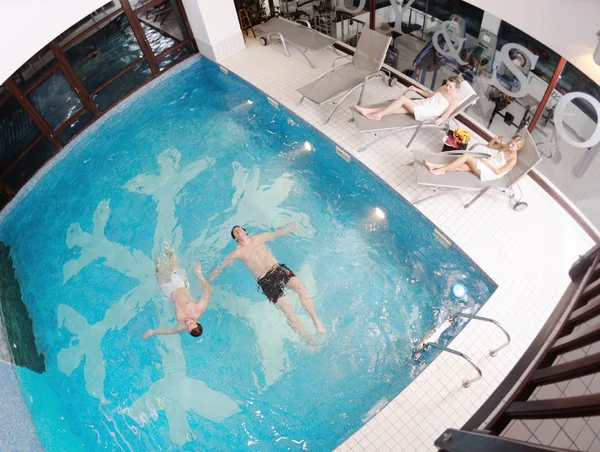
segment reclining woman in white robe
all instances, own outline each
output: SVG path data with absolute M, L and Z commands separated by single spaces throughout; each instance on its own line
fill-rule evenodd
M 472 172 L 484 182 L 498 179 L 502 177 L 512 169 L 517 164 L 517 152 L 524 146 L 525 140 L 521 137 L 515 134 L 511 139 L 507 145 L 501 142 L 502 136 L 494 137 L 488 144 L 488 148 L 499 151 L 488 158 L 480 160 L 467 153 L 465 153 L 452 162 L 447 164 L 437 164 L 431 163 L 425 160 L 423 162 L 432 175 L 442 175 L 448 172 L 457 171 L 468 172 Z
M 433 92 L 428 92 L 412 86 L 408 88 L 408 91 L 414 91 L 426 98 L 419 100 L 411 99 L 404 95 L 395 100 L 389 105 L 385 107 L 371 108 L 357 106 L 356 104 L 355 108 L 358 112 L 369 119 L 378 120 L 387 115 L 396 114 L 413 114 L 417 121 L 433 120 L 436 126 L 447 120 L 459 104 L 458 95 L 458 89 L 463 81 L 463 79 L 459 74 L 448 78 L 445 85 L 443 85 L 437 90 Z

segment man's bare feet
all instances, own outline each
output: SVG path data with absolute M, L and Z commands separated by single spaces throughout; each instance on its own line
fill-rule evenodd
M 323 335 L 327 333 L 327 331 L 319 320 L 314 323 L 316 329 L 319 334 Z
M 446 171 L 438 168 L 436 169 L 430 170 L 430 173 L 433 175 L 441 175 L 445 174 Z
M 431 163 L 424 159 L 423 162 L 424 166 L 430 171 L 436 168 L 434 164 Z

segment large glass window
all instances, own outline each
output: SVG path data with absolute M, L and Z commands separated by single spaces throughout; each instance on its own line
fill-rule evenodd
M 593 143 L 589 146 L 582 147 L 572 144 L 589 141 L 599 124 L 596 107 L 600 107 L 600 87 L 568 62 L 563 71 L 559 82 L 532 133 L 544 158 L 539 166 L 539 171 L 551 181 L 596 227 L 600 229 L 600 184 L 597 179 L 600 172 L 600 143 Z M 579 98 L 567 104 L 562 121 L 564 137 L 558 129 L 554 115 L 558 103 L 566 94 L 576 92 L 588 94 L 599 103 L 595 107 L 587 100 Z
M 63 144 L 66 143 L 77 134 L 90 123 L 91 123 L 93 119 L 93 115 L 89 112 L 84 112 L 80 117 L 76 119 L 70 124 L 63 129 L 57 136 L 58 138 Z
M 82 107 L 82 102 L 60 70 L 57 70 L 47 78 L 28 95 L 29 99 L 52 129 L 56 129 L 75 113 Z
M 129 93 L 152 78 L 152 73 L 147 63 L 144 61 L 133 68 L 115 80 L 111 82 L 105 87 L 92 97 L 101 111 L 105 111 L 120 99 L 124 97 Z
M 161 72 L 170 67 L 176 64 L 183 59 L 192 54 L 193 50 L 192 46 L 189 44 L 185 46 L 175 50 L 167 54 L 163 59 L 158 62 L 158 67 Z
M 176 4 L 175 0 L 167 0 L 153 6 L 137 15 L 141 23 L 143 30 L 152 50 L 154 55 L 158 55 L 189 37 L 185 31 L 185 27 Z
M 8 188 L 16 191 L 50 158 L 56 153 L 61 144 L 65 144 L 95 120 L 99 113 L 91 103 L 96 103 L 100 112 L 104 112 L 154 77 L 151 67 L 163 71 L 195 52 L 177 0 L 129 0 L 134 15 L 131 23 L 122 8 L 121 0 L 112 0 L 71 26 L 34 55 L 11 76 L 9 88 L 0 84 L 0 176 Z M 0 189 L 0 208 L 7 202 L 7 194 Z M 150 45 L 151 53 L 145 52 L 146 42 Z
M 22 109 L 17 100 L 13 97 L 9 97 L 4 103 L 0 105 L 0 173 L 4 172 L 24 151 L 28 149 L 41 134 L 41 132 L 29 115 Z
M 4 181 L 10 187 L 16 191 L 26 183 L 39 169 L 47 161 L 56 153 L 56 148 L 45 138 L 43 138 L 36 144 L 13 165 L 3 176 Z
M 65 55 L 88 92 L 92 93 L 115 75 L 136 61 L 143 57 L 143 53 L 124 13 L 120 13 L 104 23 L 101 28 L 83 40 L 78 42 L 71 47 L 65 50 Z
M 540 108 L 544 95 L 561 59 L 559 55 L 521 30 L 461 0 L 418 0 L 402 11 L 401 24 L 397 23 L 396 8 L 387 1 L 378 0 L 376 4 L 376 30 L 392 37 L 393 41 L 385 62 L 430 89 L 435 91 L 452 75 L 461 74 L 479 96 L 478 101 L 466 109 L 469 119 L 487 129 L 494 135 L 502 135 L 505 141 L 529 127 L 538 109 L 543 109 L 532 133 L 544 158 L 536 170 L 551 181 L 596 227 L 600 228 L 600 211 L 597 207 L 600 196 L 600 185 L 597 181 L 597 175 L 600 171 L 600 143 L 590 142 L 590 146 L 582 147 L 577 144 L 590 140 L 598 125 L 597 107 L 589 99 L 594 99 L 600 103 L 600 87 L 572 65 L 567 64 L 547 103 Z M 451 29 L 450 42 L 458 49 L 458 38 L 466 40 L 457 54 L 452 55 L 443 34 L 438 35 L 438 42 L 447 52 L 439 53 L 433 45 L 434 32 L 443 31 L 443 21 L 451 21 L 446 30 Z M 557 105 L 566 94 L 574 92 L 584 93 L 592 97 L 586 100 L 579 97 L 569 102 L 565 110 L 561 127 L 556 126 L 554 116 Z M 355 17 L 368 21 L 367 13 Z M 486 14 L 485 24 L 489 29 L 481 28 Z

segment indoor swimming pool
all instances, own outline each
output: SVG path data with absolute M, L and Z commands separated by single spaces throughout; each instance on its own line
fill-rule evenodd
M 449 315 L 460 311 L 476 313 L 498 286 L 466 255 L 444 239 L 443 232 L 361 165 L 336 148 L 335 144 L 247 83 L 204 58 L 193 57 L 116 108 L 74 140 L 54 167 L 38 178 L 31 190 L 1 214 L 0 241 L 9 246 L 25 304 L 31 317 L 37 350 L 45 356 L 45 372 L 17 368 L 20 387 L 45 450 L 187 450 L 325 451 L 332 450 L 403 390 L 436 354 L 430 351 L 415 357 L 412 348 Z M 197 261 L 208 274 L 236 247 L 229 233 L 234 225 L 244 226 L 250 235 L 274 230 L 293 222 L 298 231 L 269 242 L 275 256 L 297 274 L 312 295 L 317 312 L 329 333 L 318 336 L 294 293 L 288 295 L 318 347 L 310 346 L 289 327 L 282 313 L 265 298 L 249 271 L 237 261 L 213 282 L 213 296 L 201 320 L 205 333 L 197 339 L 188 334 L 141 337 L 146 330 L 173 327 L 175 320 L 172 302 L 162 296 L 155 276 L 155 259 L 164 241 L 175 250 L 190 279 L 190 291 L 198 298 L 202 289 L 192 270 Z M 458 282 L 468 288 L 466 299 L 452 298 L 451 287 Z M 455 328 L 441 338 L 446 343 L 459 331 Z

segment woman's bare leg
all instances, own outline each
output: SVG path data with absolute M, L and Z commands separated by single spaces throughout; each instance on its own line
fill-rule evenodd
M 460 171 L 464 172 L 469 171 L 474 173 L 479 177 L 481 171 L 477 168 L 478 160 L 469 154 L 465 153 L 452 162 L 444 165 L 433 164 L 424 160 L 424 164 L 433 175 L 442 175 L 447 172 Z
M 361 107 L 357 105 L 355 107 L 358 112 L 370 119 L 379 120 L 384 116 L 392 114 L 403 114 L 412 113 L 416 105 L 415 101 L 405 96 L 401 96 L 392 102 L 391 104 L 386 107 L 371 108 Z

